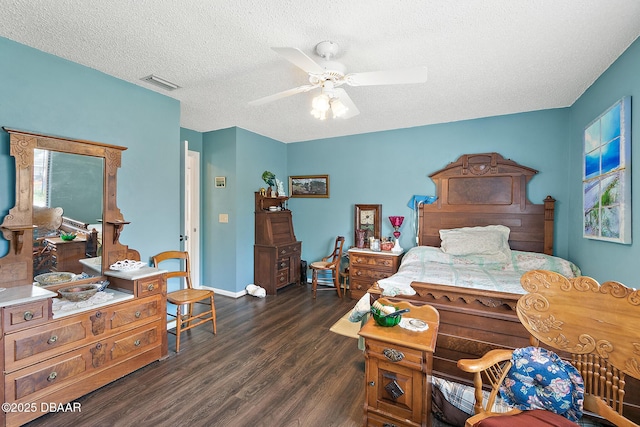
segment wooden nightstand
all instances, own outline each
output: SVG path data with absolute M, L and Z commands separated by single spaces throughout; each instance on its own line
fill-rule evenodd
M 64 272 L 70 272 L 78 274 L 82 273 L 83 269 L 82 265 L 78 260 L 86 258 L 86 238 L 82 236 L 78 236 L 74 240 L 66 241 L 58 237 L 54 237 L 46 238 L 45 241 L 51 252 L 54 261 L 52 269 L 53 271 Z
M 376 252 L 366 249 L 351 248 L 348 252 L 349 254 L 349 286 L 351 299 L 359 300 L 376 281 L 382 279 L 389 277 L 397 272 L 403 253 L 398 254 L 387 251 Z
M 385 426 L 431 426 L 431 383 L 430 379 L 439 324 L 439 314 L 436 309 L 428 305 L 418 307 L 406 302 L 392 303 L 380 298 L 381 304 L 391 304 L 399 308 L 407 308 L 411 310 L 405 317 L 423 320 L 429 325 L 428 330 L 421 332 L 412 331 L 399 326 L 389 327 L 378 326 L 372 317 L 358 333 L 365 339 L 365 390 L 364 425 L 380 427 Z

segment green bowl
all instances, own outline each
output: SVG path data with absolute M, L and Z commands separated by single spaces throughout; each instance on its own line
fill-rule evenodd
M 70 241 L 76 238 L 76 235 L 74 234 L 62 234 L 61 233 L 60 238 L 65 241 Z
M 381 312 L 381 311 L 374 307 L 371 307 L 371 312 L 377 324 L 384 327 L 391 327 L 396 325 L 400 323 L 402 315 L 395 316 L 389 317 L 381 317 L 385 314 Z

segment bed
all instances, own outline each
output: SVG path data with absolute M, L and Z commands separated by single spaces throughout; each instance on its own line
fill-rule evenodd
M 388 298 L 432 305 L 440 312 L 440 326 L 433 366 L 434 375 L 445 380 L 472 385 L 472 377 L 458 369 L 456 365 L 459 359 L 479 358 L 491 349 L 527 347 L 530 343 L 530 335 L 520 322 L 515 311 L 518 299 L 525 292 L 519 284 L 521 273 L 529 269 L 547 269 L 557 271 L 570 278 L 580 274 L 576 266 L 553 256 L 554 216 L 555 200 L 549 195 L 539 204 L 532 204 L 527 197 L 527 184 L 538 171 L 504 158 L 498 153 L 464 154 L 443 169 L 430 175 L 436 185 L 437 199 L 433 204 L 425 204 L 418 207 L 418 244 L 429 248 L 414 248 L 406 253 L 398 273 L 375 284 L 370 290 L 373 300 L 383 294 Z M 495 273 L 486 257 L 480 256 L 479 270 L 489 271 L 488 286 L 477 286 L 473 277 L 461 278 L 452 259 L 446 258 L 443 263 L 452 270 L 431 281 L 428 274 L 435 264 L 424 264 L 415 268 L 420 270 L 420 280 L 411 280 L 403 269 L 406 263 L 423 259 L 431 261 L 439 256 L 447 257 L 440 248 L 443 243 L 440 231 L 456 229 L 484 229 L 488 227 L 508 227 L 508 252 L 513 271 Z M 474 262 L 472 254 L 459 256 L 467 263 Z M 629 399 L 628 404 L 636 405 L 640 399 L 636 392 L 637 397 Z M 413 291 L 399 292 L 403 282 Z M 511 278 L 494 277 L 503 273 Z M 627 392 L 633 393 L 639 389 L 633 388 Z M 446 281 L 447 273 L 452 282 Z

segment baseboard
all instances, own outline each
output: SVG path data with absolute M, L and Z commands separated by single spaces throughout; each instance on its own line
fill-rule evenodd
M 247 294 L 246 290 L 244 288 L 243 290 L 238 292 L 234 292 L 222 289 L 220 289 L 208 286 L 202 286 L 200 288 L 202 289 L 206 289 L 213 290 L 215 294 L 220 295 L 226 296 L 234 298 L 238 298 L 243 296 Z

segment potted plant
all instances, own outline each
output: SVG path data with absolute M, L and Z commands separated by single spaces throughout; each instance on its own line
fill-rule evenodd
M 276 184 L 275 183 L 276 175 L 269 171 L 264 171 L 262 175 L 262 178 L 264 182 L 268 185 L 267 193 L 267 197 L 270 197 L 272 194 L 272 186 Z

